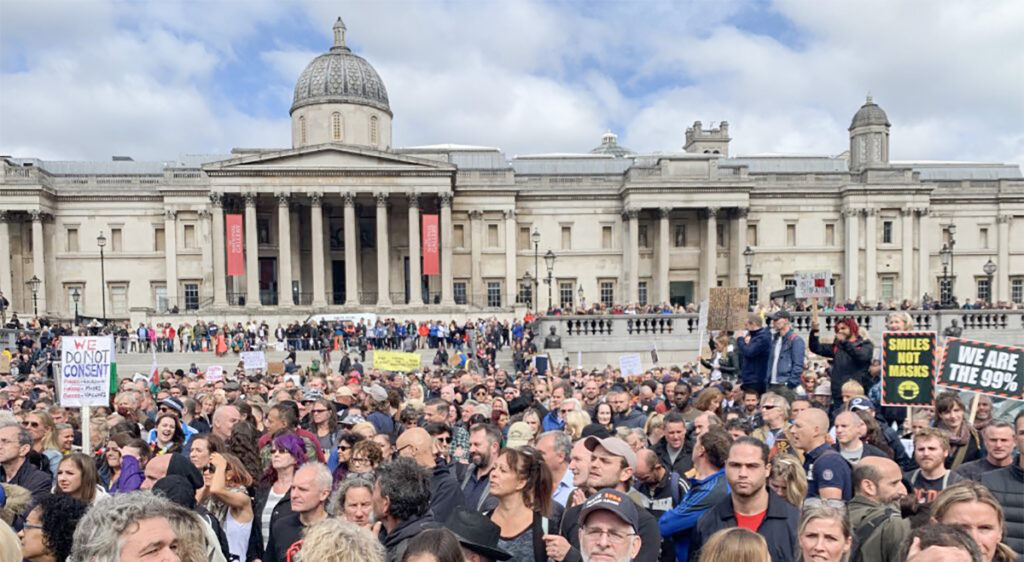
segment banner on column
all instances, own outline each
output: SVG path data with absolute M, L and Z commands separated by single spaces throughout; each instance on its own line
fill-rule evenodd
M 240 276 L 245 273 L 244 254 L 243 215 L 239 214 L 225 214 L 226 224 L 226 236 L 225 236 L 227 255 L 227 275 L 232 276 Z
M 434 214 L 424 214 L 422 217 L 422 233 L 423 275 L 439 275 L 439 238 L 438 215 Z

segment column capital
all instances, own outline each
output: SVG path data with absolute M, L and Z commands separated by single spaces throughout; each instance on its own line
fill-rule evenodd
M 323 193 L 319 192 L 309 192 L 310 203 L 312 207 L 321 207 L 322 205 Z
M 209 209 L 203 208 L 197 211 L 198 215 L 201 219 L 208 219 L 212 217 L 212 213 Z
M 506 220 L 510 220 L 510 219 L 514 220 L 516 216 L 516 212 L 513 208 L 512 210 L 502 210 L 503 216 Z
M 176 219 L 177 211 L 178 210 L 170 209 L 165 209 L 164 214 L 165 220 L 170 220 L 172 221 Z
M 669 217 L 674 207 L 669 207 L 659 207 L 658 211 L 659 213 L 659 218 L 666 219 Z
M 914 213 L 914 209 L 912 208 L 901 208 L 900 211 L 901 216 L 906 217 L 910 216 Z
M 291 197 L 291 194 L 287 192 L 279 192 L 274 195 L 277 199 L 279 207 L 283 207 L 287 208 L 289 205 Z
M 926 217 L 931 215 L 931 207 L 923 207 L 921 208 L 915 208 L 914 211 L 919 217 Z
M 483 216 L 483 212 L 480 210 L 476 209 L 469 211 L 469 215 L 472 220 L 481 220 Z
M 355 194 L 352 192 L 345 192 L 343 195 L 343 203 L 345 207 L 355 207 Z
M 44 212 L 40 209 L 33 209 L 28 212 L 32 222 L 43 222 L 46 217 Z
M 851 218 L 857 217 L 860 213 L 860 209 L 850 207 L 842 208 L 842 213 L 844 217 Z
M 1010 223 L 1012 219 L 1012 215 L 1008 214 L 1000 214 L 998 215 L 997 216 L 997 223 Z
M 257 200 L 257 194 L 254 192 L 246 192 L 243 196 L 246 207 L 255 207 Z
M 871 217 L 875 216 L 876 212 L 876 209 L 872 208 L 865 208 L 860 210 L 861 214 L 866 217 Z
M 217 208 L 222 208 L 223 206 L 224 198 L 223 193 L 217 192 L 212 192 L 209 194 L 209 198 L 212 205 Z
M 0 210 L 0 223 L 8 222 L 12 222 L 12 214 L 5 210 Z
M 410 208 L 419 208 L 420 204 L 419 198 L 419 194 L 415 191 L 411 191 L 407 193 L 408 203 Z
M 708 207 L 705 209 L 703 209 L 702 213 L 706 219 L 716 218 L 720 212 L 720 208 L 716 207 Z
M 623 220 L 637 220 L 639 213 L 639 209 L 632 208 L 622 210 L 622 216 Z
M 445 192 L 439 193 L 440 199 L 440 207 L 446 207 L 450 208 L 452 205 L 452 200 L 453 198 L 451 193 Z
M 388 202 L 388 193 L 384 192 L 378 192 L 374 194 L 375 202 L 377 207 L 386 207 Z
M 735 218 L 741 219 L 745 219 L 749 216 L 750 208 L 748 207 L 736 207 L 734 211 Z

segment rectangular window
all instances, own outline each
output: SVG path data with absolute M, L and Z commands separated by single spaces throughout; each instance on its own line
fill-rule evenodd
M 163 252 L 165 249 L 165 232 L 163 227 L 155 227 L 154 230 L 154 250 L 158 252 Z
M 195 234 L 195 225 L 189 224 L 183 224 L 183 249 L 193 249 L 197 247 L 196 243 Z
M 727 237 L 726 229 L 726 225 L 721 222 L 716 223 L 716 236 L 717 246 L 721 248 L 725 248 L 727 244 L 726 235 Z
M 499 247 L 499 230 L 497 224 L 487 224 L 487 243 L 488 247 L 493 248 Z
M 453 247 L 458 248 L 465 248 L 465 238 L 464 225 L 460 224 L 455 224 L 457 225 L 453 225 Z
M 796 224 L 786 224 L 786 234 L 787 246 L 791 247 L 796 246 Z
M 258 244 L 270 244 L 270 220 L 265 217 L 257 217 L 257 240 Z
M 119 252 L 123 251 L 123 243 L 122 228 L 111 228 L 110 248 L 112 252 Z
M 757 225 L 748 225 L 747 230 L 747 246 L 758 246 L 758 236 Z
M 501 307 L 501 283 L 498 281 L 489 281 L 487 284 L 487 307 Z
M 600 302 L 606 307 L 612 307 L 614 303 L 614 283 L 610 281 L 604 281 L 600 283 Z
M 983 249 L 989 248 L 989 231 L 988 227 L 981 227 L 979 230 L 979 247 Z
M 638 304 L 642 305 L 646 305 L 648 301 L 648 285 L 646 281 L 639 281 L 638 284 Z
M 749 282 L 749 306 L 753 307 L 758 303 L 759 299 L 759 280 L 755 278 L 751 278 Z
M 570 281 L 559 283 L 559 300 L 560 306 L 564 311 L 573 308 L 574 287 L 574 283 Z
M 796 280 L 793 278 L 785 278 L 784 281 L 784 288 L 788 290 L 789 289 L 794 289 L 796 286 Z
M 611 249 L 613 246 L 613 241 L 612 226 L 602 226 L 602 249 Z
M 128 286 L 125 284 L 111 284 L 109 287 L 109 291 L 111 308 L 110 309 L 112 314 L 117 315 L 126 315 L 128 312 Z
M 886 275 L 880 278 L 880 288 L 881 300 L 885 302 L 892 301 L 895 296 L 895 282 L 896 278 L 894 276 Z
M 989 280 L 987 277 L 981 277 L 976 279 L 977 290 L 977 301 L 991 302 L 991 288 Z
M 952 289 L 955 279 L 951 277 L 940 277 L 939 283 L 940 291 L 940 303 L 949 303 L 952 299 Z
M 185 310 L 198 310 L 199 306 L 199 283 L 185 283 L 183 287 L 184 291 L 184 306 Z
M 527 249 L 532 249 L 533 245 L 531 241 L 531 231 L 529 227 L 519 227 L 518 234 L 518 247 L 520 250 Z
M 566 250 L 572 249 L 572 228 L 569 226 L 561 226 L 561 249 Z
M 686 224 L 678 224 L 675 226 L 674 239 L 674 246 L 678 248 L 685 247 L 687 246 L 686 228 Z
M 835 246 L 835 224 L 825 224 L 825 246 Z
M 885 220 L 887 221 L 883 221 L 882 227 L 882 244 L 893 244 L 893 221 Z
M 533 307 L 533 286 L 532 279 L 530 285 L 528 285 L 524 282 L 519 282 L 519 287 L 518 302 L 529 307 Z
M 462 281 L 457 281 L 453 283 L 453 296 L 456 304 L 465 305 L 466 303 L 466 282 Z
M 167 293 L 166 285 L 162 284 L 155 284 L 153 286 L 154 304 L 156 313 L 163 313 L 167 311 L 169 307 Z
M 647 225 L 640 224 L 642 225 L 638 225 L 638 248 L 649 248 L 649 242 Z
M 78 228 L 76 227 L 74 228 L 67 228 L 66 235 L 67 235 L 66 252 L 79 252 Z
M 1024 278 L 1015 278 L 1011 280 L 1011 290 L 1010 294 L 1012 302 L 1020 304 L 1020 303 L 1024 303 Z

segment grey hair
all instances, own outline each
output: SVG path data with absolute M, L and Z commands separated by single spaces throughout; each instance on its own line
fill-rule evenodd
M 571 404 L 572 406 L 571 410 L 580 410 L 580 402 L 578 399 L 569 397 L 571 398 L 565 398 L 561 403 L 562 405 Z
M 564 462 L 568 463 L 571 459 L 571 455 L 573 444 L 571 438 L 566 432 L 559 430 L 551 430 L 540 434 L 536 441 L 539 443 L 541 439 L 548 438 L 554 439 L 554 446 L 556 450 L 563 454 Z
M 295 471 L 314 471 L 314 480 L 321 490 L 330 490 L 333 484 L 333 477 L 331 472 L 325 464 L 318 462 L 307 462 Z
M 119 562 L 121 537 L 128 530 L 142 520 L 162 517 L 169 520 L 192 520 L 196 526 L 200 523 L 194 514 L 168 500 L 149 491 L 137 491 L 129 494 L 117 494 L 96 502 L 80 521 L 74 535 L 72 550 L 68 558 L 68 562 Z
M 384 562 L 386 553 L 383 545 L 370 531 L 354 524 L 340 519 L 327 518 L 306 529 L 302 550 L 299 554 L 299 560 L 314 562 Z
M 31 433 L 23 426 L 15 420 L 16 421 L 8 421 L 0 422 L 0 430 L 6 429 L 10 427 L 18 428 L 18 441 L 19 447 L 24 445 L 33 446 L 33 439 Z
M 353 476 L 342 480 L 331 496 L 326 509 L 329 514 L 336 517 L 340 517 L 343 514 L 345 497 L 349 490 L 361 488 L 365 488 L 372 493 L 374 486 L 374 482 L 362 476 Z

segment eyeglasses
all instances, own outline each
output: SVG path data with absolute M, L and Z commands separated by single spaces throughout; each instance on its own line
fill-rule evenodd
M 27 421 L 23 423 L 23 426 L 28 427 L 37 428 L 41 426 L 41 422 L 35 422 Z
M 369 465 L 370 463 L 369 459 L 367 458 L 361 458 L 363 457 L 355 458 L 355 457 L 350 460 L 350 465 L 357 465 L 355 464 L 364 465 Z
M 438 436 L 434 438 L 436 439 L 434 440 L 444 443 L 450 443 L 451 439 L 450 436 Z
M 21 527 L 25 530 L 30 530 L 34 529 L 39 530 L 43 530 L 43 526 L 39 525 L 34 525 L 26 523 Z
M 600 540 L 602 536 L 606 536 L 610 543 L 621 543 L 631 536 L 635 536 L 637 533 L 625 533 L 613 530 L 608 530 L 595 527 L 583 527 L 583 533 L 585 538 L 591 541 L 596 541 Z
M 345 452 L 350 450 L 353 448 L 350 446 L 339 446 L 338 449 L 341 452 Z
M 560 412 L 563 416 L 573 411 L 574 410 L 568 409 L 560 409 Z

